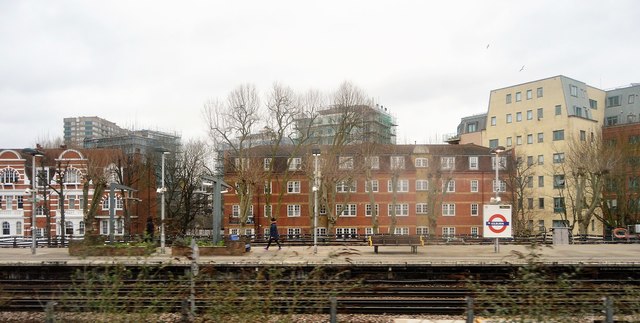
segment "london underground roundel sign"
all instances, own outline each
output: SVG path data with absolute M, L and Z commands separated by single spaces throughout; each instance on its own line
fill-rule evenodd
M 484 205 L 484 215 L 483 213 L 484 224 L 483 237 L 489 238 L 512 237 L 511 222 L 511 205 Z

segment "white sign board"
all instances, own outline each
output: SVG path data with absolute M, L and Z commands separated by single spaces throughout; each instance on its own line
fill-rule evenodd
M 511 205 L 484 205 L 483 221 L 484 225 L 483 233 L 483 237 L 488 238 L 512 238 L 512 212 Z

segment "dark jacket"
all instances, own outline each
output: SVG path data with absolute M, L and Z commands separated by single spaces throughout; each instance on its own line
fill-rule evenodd
M 269 232 L 270 238 L 274 238 L 277 239 L 279 238 L 279 235 L 276 223 L 271 223 Z

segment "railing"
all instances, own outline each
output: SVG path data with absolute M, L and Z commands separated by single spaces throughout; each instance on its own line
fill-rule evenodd
M 36 247 L 67 247 L 70 240 L 81 240 L 84 238 L 80 236 L 66 236 L 65 238 L 64 245 L 62 242 L 61 236 L 50 237 L 52 238 L 42 237 L 36 237 Z M 0 248 L 28 248 L 32 247 L 32 241 L 31 237 L 13 236 L 6 237 L 0 237 Z
M 495 239 L 474 235 L 422 235 L 426 245 L 451 244 L 476 245 L 493 244 Z M 369 235 L 353 234 L 342 234 L 338 235 L 317 235 L 317 245 L 343 245 L 364 246 L 368 244 Z M 569 235 L 569 243 L 574 244 L 628 243 L 640 243 L 640 239 L 623 239 L 612 236 L 594 235 Z M 553 244 L 553 232 L 547 231 L 535 234 L 510 238 L 501 238 L 501 244 L 529 244 L 533 243 L 544 244 Z M 83 240 L 84 236 L 75 236 L 67 235 L 63 244 L 61 236 L 43 237 L 36 237 L 36 247 L 68 247 L 69 241 L 78 241 Z M 280 234 L 280 242 L 290 246 L 311 246 L 315 242 L 312 234 Z M 30 248 L 32 244 L 31 237 L 13 236 L 0 237 L 0 248 Z M 261 244 L 269 241 L 269 236 L 261 234 L 239 235 L 248 238 L 251 243 Z M 146 238 L 136 235 L 130 236 L 116 236 L 116 242 L 125 242 L 138 241 L 142 239 L 149 241 L 150 238 Z M 186 235 L 200 241 L 208 241 L 212 239 L 211 235 Z M 166 240 L 168 247 L 179 237 L 167 235 Z M 159 246 L 159 236 L 150 239 Z M 103 236 L 108 242 L 108 236 Z M 223 239 L 229 236 L 225 235 Z

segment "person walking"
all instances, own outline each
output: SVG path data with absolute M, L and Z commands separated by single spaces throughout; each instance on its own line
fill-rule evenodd
M 267 245 L 264 250 L 268 250 L 273 240 L 277 243 L 279 250 L 281 249 L 281 246 L 279 242 L 279 235 L 275 217 L 274 219 L 272 217 L 269 232 L 269 240 Z

